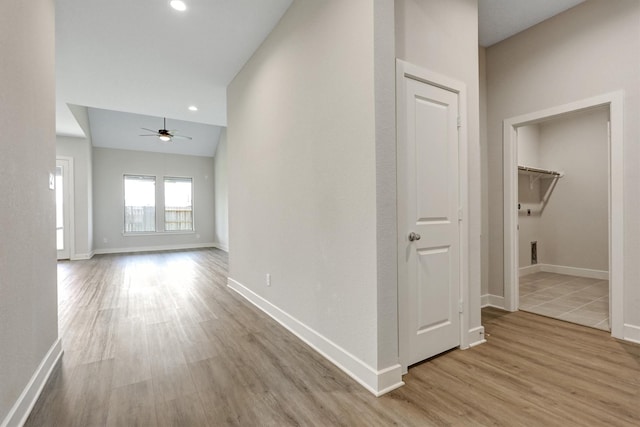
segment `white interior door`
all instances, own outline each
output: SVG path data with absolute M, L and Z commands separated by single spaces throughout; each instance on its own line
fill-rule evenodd
M 70 259 L 70 193 L 69 178 L 70 168 L 69 161 L 65 159 L 56 159 L 55 187 L 56 201 L 56 233 L 57 259 Z
M 405 76 L 398 108 L 398 251 L 400 360 L 405 372 L 408 366 L 460 345 L 460 266 L 459 181 L 458 94 Z

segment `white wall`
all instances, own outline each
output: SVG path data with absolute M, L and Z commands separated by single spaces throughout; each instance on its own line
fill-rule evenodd
M 488 162 L 487 106 L 488 97 L 487 93 L 486 70 L 486 48 L 479 46 L 479 128 L 480 160 L 481 170 L 480 174 L 481 190 L 481 256 L 481 295 L 487 295 L 489 286 L 489 246 L 488 233 L 489 225 L 488 214 L 489 210 L 488 201 L 488 169 L 486 166 Z
M 393 37 L 401 37 L 399 56 L 417 63 L 426 59 L 426 67 L 464 81 L 468 85 L 471 179 L 470 205 L 480 210 L 478 119 L 477 6 L 475 0 L 459 2 L 429 1 L 394 9 L 394 3 L 386 0 L 342 2 L 336 1 L 317 2 L 295 1 L 276 29 L 230 85 L 228 93 L 228 115 L 230 258 L 230 285 L 343 366 L 378 372 L 397 366 L 397 295 L 395 229 L 395 146 Z M 480 262 L 479 249 L 480 216 L 471 217 L 472 289 L 471 324 L 480 327 Z M 433 17 L 452 26 L 452 31 L 441 34 L 427 29 Z M 413 19 L 412 6 L 420 9 L 419 19 Z M 380 390 L 380 385 L 363 380 L 371 389 Z M 456 50 L 460 54 L 452 58 L 448 49 Z M 271 286 L 267 286 L 266 275 L 271 274 Z M 393 20 L 399 9 L 402 13 L 399 20 Z
M 57 323 L 57 306 L 54 191 L 49 188 L 49 175 L 55 171 L 55 128 L 54 35 L 54 5 L 52 0 L 35 0 L 27 2 L 0 2 L 0 80 L 0 149 L 4 163 L 0 191 L 3 207 L 0 211 L 0 225 L 3 233 L 0 242 L 0 425 L 17 426 L 28 413 L 29 405 L 37 396 L 36 390 L 46 381 L 47 372 L 60 353 Z M 33 387 L 28 387 L 30 380 L 34 381 Z M 24 390 L 26 396 L 18 400 Z
M 74 178 L 73 186 L 74 194 L 74 253 L 71 254 L 71 259 L 87 259 L 92 256 L 93 248 L 93 222 L 92 199 L 92 148 L 90 139 L 84 138 L 80 138 L 57 136 L 56 141 L 56 155 L 69 157 L 73 158 Z
M 377 291 L 378 328 L 377 333 L 378 359 L 377 368 L 382 369 L 397 364 L 398 358 L 398 300 L 397 265 L 396 154 L 395 65 L 395 13 L 393 0 L 374 0 L 374 20 L 373 24 L 374 42 L 374 67 L 375 127 L 376 187 L 377 255 Z
M 84 133 L 87 144 L 89 159 L 86 167 L 87 171 L 86 180 L 87 190 L 87 225 L 88 231 L 87 242 L 87 246 L 89 250 L 88 255 L 89 257 L 93 256 L 93 250 L 94 246 L 93 239 L 93 147 L 90 123 L 88 109 L 86 106 L 80 106 L 72 104 L 68 104 L 68 106 Z M 79 253 L 79 259 L 83 256 Z
M 229 235 L 228 212 L 228 183 L 227 136 L 226 128 L 222 128 L 214 159 L 214 181 L 215 211 L 214 215 L 215 225 L 214 241 L 217 247 L 226 251 L 229 251 Z
M 640 203 L 636 182 L 640 182 L 640 147 L 636 143 L 640 138 L 640 72 L 640 2 L 633 0 L 605 1 L 591 0 L 487 49 L 488 123 L 489 157 L 487 166 L 489 172 L 490 294 L 503 295 L 504 288 L 503 271 L 503 242 L 502 123 L 504 119 L 618 90 L 624 90 L 624 269 L 625 324 L 640 326 L 640 264 L 636 261 L 640 256 L 640 222 L 634 219 Z
M 376 14 L 378 10 L 391 10 L 391 2 L 362 0 L 346 2 L 334 0 L 321 2 L 295 1 L 276 28 L 231 84 L 228 93 L 228 124 L 230 271 L 231 284 L 264 307 L 274 306 L 287 314 L 279 314 L 292 325 L 303 325 L 299 334 L 309 341 L 318 337 L 316 347 L 327 354 L 374 390 L 381 388 L 362 377 L 397 363 L 396 302 L 378 301 L 391 290 L 395 299 L 395 282 L 378 283 L 379 274 L 385 277 L 395 266 L 378 267 L 378 242 L 389 238 L 387 229 L 377 230 L 377 214 L 386 215 L 383 221 L 395 222 L 394 204 L 386 205 L 378 197 L 382 189 L 390 186 L 376 169 L 376 153 L 394 148 L 393 45 L 389 46 L 386 68 L 374 77 L 375 61 L 387 51 L 374 51 L 374 33 L 379 30 L 393 33 L 392 15 Z M 376 114 L 386 117 L 390 130 L 376 128 Z M 271 274 L 271 287 L 266 287 L 266 273 Z M 392 246 L 391 264 L 395 263 L 395 252 Z M 380 160 L 395 164 L 395 158 Z
M 396 0 L 395 5 L 396 35 L 396 53 L 397 57 L 437 73 L 459 80 L 467 86 L 467 121 L 469 177 L 469 211 L 467 216 L 470 230 L 470 251 L 469 294 L 466 298 L 469 302 L 469 330 L 480 327 L 481 260 L 480 256 L 481 208 L 480 164 L 479 93 L 478 15 L 477 0 L 458 0 L 453 2 L 444 0 Z
M 143 250 L 155 250 L 214 246 L 215 227 L 214 220 L 214 177 L 213 158 L 98 148 L 94 146 L 93 154 L 94 236 L 94 249 L 96 253 L 104 253 Z M 163 176 L 180 177 L 193 177 L 193 195 L 195 233 L 157 233 L 153 235 L 123 236 L 123 219 L 124 211 L 123 188 L 123 174 L 136 174 L 156 176 L 156 186 L 162 186 Z M 161 200 L 156 198 L 156 212 L 161 208 Z

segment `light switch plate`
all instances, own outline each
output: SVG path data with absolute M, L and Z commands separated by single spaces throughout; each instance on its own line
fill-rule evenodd
M 55 177 L 53 173 L 49 173 L 49 189 L 54 190 L 55 188 Z

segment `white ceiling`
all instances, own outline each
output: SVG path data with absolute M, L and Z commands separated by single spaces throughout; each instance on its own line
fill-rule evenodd
M 293 0 L 184 0 L 188 8 L 186 12 L 178 12 L 171 8 L 168 0 L 56 0 L 56 38 L 57 134 L 76 136 L 84 135 L 66 104 L 73 104 L 104 109 L 191 121 L 220 126 L 226 126 L 226 87 L 273 28 L 289 6 Z M 200 110 L 194 113 L 186 108 L 195 104 Z
M 68 107 L 72 104 L 89 107 L 92 136 L 95 146 L 213 156 L 220 132 L 220 126 L 226 126 L 226 87 L 274 27 L 293 0 L 185 0 L 188 10 L 182 13 L 171 9 L 168 0 L 56 0 L 56 83 L 57 87 L 56 124 L 58 135 L 85 136 Z M 489 46 L 569 8 L 584 0 L 479 0 L 479 41 L 482 46 Z M 195 139 L 190 143 L 159 144 L 156 138 L 139 137 L 141 127 L 160 129 L 162 117 L 167 117 L 172 129 L 176 128 Z M 189 105 L 196 105 L 199 110 L 194 112 L 188 110 Z
M 478 0 L 479 14 L 479 45 L 486 47 L 490 46 L 547 19 L 581 3 L 586 0 Z

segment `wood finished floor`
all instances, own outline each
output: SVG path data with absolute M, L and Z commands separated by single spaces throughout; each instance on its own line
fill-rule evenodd
M 482 312 L 488 343 L 463 351 L 455 350 L 409 369 L 405 386 L 377 399 L 261 312 L 226 288 L 227 254 L 215 249 L 171 253 L 97 256 L 91 260 L 59 263 L 60 332 L 65 353 L 29 417 L 26 426 L 385 426 L 640 426 L 640 346 L 613 340 L 605 332 L 523 312 L 507 313 L 490 308 Z

